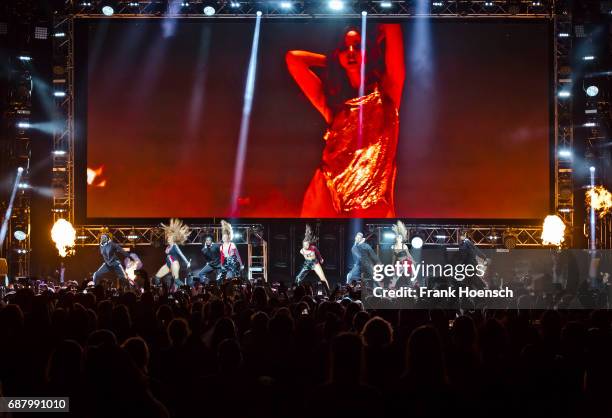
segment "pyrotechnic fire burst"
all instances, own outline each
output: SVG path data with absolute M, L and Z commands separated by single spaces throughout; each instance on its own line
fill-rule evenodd
M 563 241 L 565 240 L 564 235 L 566 226 L 560 217 L 556 215 L 548 215 L 545 219 L 543 225 L 543 229 L 541 237 L 543 245 L 551 245 L 560 246 Z
M 605 187 L 601 186 L 597 186 L 589 189 L 586 193 L 586 202 L 587 206 L 592 207 L 594 210 L 599 212 L 599 216 L 602 217 L 609 213 L 612 208 L 612 195 Z
M 94 169 L 87 167 L 87 184 L 91 186 L 98 187 L 106 187 L 106 180 L 101 178 L 104 170 L 104 165 Z
M 76 231 L 70 222 L 64 219 L 58 219 L 53 226 L 51 232 L 51 237 L 56 246 L 61 257 L 65 257 L 73 253 L 76 237 Z

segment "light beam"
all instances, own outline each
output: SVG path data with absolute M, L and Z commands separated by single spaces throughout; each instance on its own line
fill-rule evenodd
M 238 199 L 240 195 L 243 181 L 245 160 L 247 149 L 250 122 L 255 86 L 259 40 L 261 21 L 261 12 L 257 12 L 255 27 L 253 35 L 252 46 L 245 88 L 241 122 L 239 134 L 239 138 L 235 162 L 231 202 L 231 216 L 237 215 L 238 209 Z

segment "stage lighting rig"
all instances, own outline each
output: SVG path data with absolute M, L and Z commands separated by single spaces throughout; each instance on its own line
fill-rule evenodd
M 422 248 L 424 244 L 424 241 L 418 234 L 411 239 L 411 243 L 412 249 L 416 249 L 417 250 Z
M 510 230 L 506 230 L 502 235 L 502 240 L 503 244 L 506 249 L 513 249 L 517 246 L 518 242 L 518 238 L 514 232 Z
M 598 87 L 594 85 L 590 85 L 590 86 L 586 88 L 585 93 L 586 91 L 587 96 L 592 97 L 593 97 L 597 96 L 599 92 L 599 88 Z
M 328 2 L 328 6 L 330 10 L 335 11 L 340 11 L 344 9 L 344 5 L 345 7 L 344 1 L 340 0 L 331 0 Z
M 14 238 L 18 241 L 23 241 L 27 238 L 27 234 L 23 225 L 16 225 L 13 234 Z
M 34 38 L 37 39 L 42 40 L 46 40 L 48 37 L 48 28 L 44 26 L 35 26 L 34 33 Z

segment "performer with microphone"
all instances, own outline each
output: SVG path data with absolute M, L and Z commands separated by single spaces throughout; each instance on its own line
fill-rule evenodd
M 227 278 L 231 279 L 240 278 L 242 269 L 245 269 L 241 259 L 236 244 L 232 242 L 233 238 L 233 229 L 230 223 L 224 220 L 221 221 L 222 235 L 222 242 L 220 250 L 221 269 L 217 279 L 218 283 Z

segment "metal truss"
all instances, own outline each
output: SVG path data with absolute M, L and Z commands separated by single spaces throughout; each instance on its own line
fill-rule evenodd
M 95 225 L 91 226 L 80 226 L 76 227 L 77 232 L 76 247 L 95 246 L 99 245 L 99 238 L 102 233 L 110 234 L 115 242 L 127 246 L 165 246 L 166 244 L 163 228 L 159 226 L 110 226 Z M 234 238 L 233 242 L 237 244 L 249 244 L 257 246 L 267 245 L 264 239 L 263 229 L 263 225 L 257 224 L 233 224 Z M 182 245 L 202 245 L 206 237 L 210 235 L 217 242 L 221 240 L 221 228 L 218 224 L 210 225 L 189 225 L 191 232 L 187 241 Z
M 8 93 L 7 102 L 8 106 L 4 115 L 8 130 L 3 157 L 7 163 L 10 189 L 12 190 L 18 168 L 23 169 L 17 188 L 14 200 L 6 205 L 12 205 L 6 233 L 6 257 L 10 262 L 10 271 L 13 276 L 29 276 L 31 248 L 31 191 L 29 182 L 32 150 L 29 126 L 31 121 L 33 78 L 32 56 L 23 55 L 19 57 L 14 56 L 10 57 L 7 63 L 8 72 Z M 21 233 L 16 235 L 17 230 Z
M 113 17 L 188 17 L 192 18 L 231 17 L 254 17 L 259 10 L 266 17 L 356 17 L 365 11 L 371 16 L 408 17 L 428 16 L 433 17 L 552 17 L 554 0 L 535 1 L 531 0 L 472 1 L 456 0 L 427 1 L 426 9 L 417 8 L 417 1 L 410 0 L 402 1 L 345 1 L 341 10 L 334 11 L 329 8 L 329 3 L 323 0 L 313 1 L 290 1 L 290 7 L 282 7 L 281 1 L 210 1 L 203 0 L 186 1 L 169 0 L 171 1 L 121 1 L 115 4 Z M 73 1 L 70 13 L 79 17 L 104 17 L 101 10 L 102 2 L 98 0 Z M 214 8 L 214 14 L 208 17 L 203 12 L 206 6 Z
M 74 126 L 74 19 L 70 16 L 56 15 L 53 24 L 53 81 L 54 97 L 56 104 L 57 118 L 60 128 L 56 129 L 53 134 L 52 168 L 53 208 L 53 216 L 54 222 L 61 217 L 74 223 L 74 202 L 75 198 L 74 179 L 74 163 L 75 159 L 74 148 L 74 139 L 75 133 Z
M 517 248 L 542 247 L 541 237 L 542 227 L 538 226 L 513 226 L 493 225 L 489 226 L 477 225 L 428 225 L 406 224 L 410 237 L 419 236 L 423 241 L 424 245 L 446 247 L 459 245 L 462 232 L 465 232 L 476 245 L 481 247 L 498 248 L 505 246 L 504 240 L 512 239 Z M 385 234 L 392 233 L 392 224 L 367 224 L 368 232 L 377 235 L 379 242 L 387 241 Z
M 574 141 L 573 110 L 571 93 L 572 89 L 572 73 L 571 62 L 572 40 L 572 24 L 571 13 L 554 15 L 554 70 L 555 80 L 554 103 L 554 117 L 555 121 L 554 132 L 554 193 L 556 213 L 561 217 L 569 231 L 568 237 L 570 246 L 573 235 L 574 217 L 574 195 L 572 158 Z

